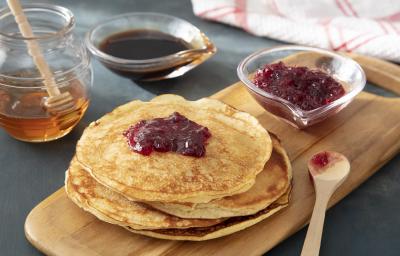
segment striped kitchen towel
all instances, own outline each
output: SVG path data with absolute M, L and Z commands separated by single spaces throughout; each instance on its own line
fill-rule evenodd
M 335 50 L 354 52 L 400 62 L 400 0 L 288 0 L 192 0 L 194 13 L 199 17 L 240 27 L 252 34 L 259 36 L 263 36 L 296 44 L 308 45 Z

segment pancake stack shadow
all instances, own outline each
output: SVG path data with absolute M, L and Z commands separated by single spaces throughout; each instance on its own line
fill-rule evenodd
M 290 196 L 292 173 L 290 162 L 286 153 L 276 136 L 267 132 L 253 116 L 232 108 L 216 100 L 206 99 L 195 101 L 187 101 L 181 97 L 173 95 L 161 95 L 149 102 L 134 101 L 119 107 L 90 125 L 83 134 L 77 145 L 76 153 L 66 174 L 65 188 L 70 199 L 81 208 L 89 212 L 102 221 L 121 226 L 134 233 L 163 239 L 200 241 L 225 236 L 249 227 L 267 218 L 288 205 Z M 122 135 L 128 127 L 142 120 L 168 116 L 173 112 L 178 112 L 199 124 L 207 127 L 212 135 L 206 147 L 206 156 L 198 158 L 185 156 L 172 152 L 154 152 L 147 157 L 131 151 Z

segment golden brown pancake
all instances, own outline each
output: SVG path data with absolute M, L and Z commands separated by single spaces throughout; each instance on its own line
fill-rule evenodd
M 226 217 L 241 216 L 254 214 L 260 211 L 276 200 L 285 193 L 290 185 L 292 174 L 291 166 L 288 156 L 276 137 L 271 134 L 273 145 L 273 151 L 271 156 L 265 166 L 263 171 L 257 175 L 255 184 L 247 191 L 243 193 L 230 196 L 215 200 L 208 203 L 198 204 L 188 204 L 151 202 L 149 204 L 155 208 L 167 213 L 184 218 L 200 218 L 213 219 Z
M 187 101 L 181 97 L 173 95 L 157 97 L 153 102 L 134 101 L 119 107 L 110 113 L 90 124 L 83 134 L 77 145 L 76 157 L 83 167 L 100 183 L 122 194 L 130 200 L 145 201 L 206 203 L 212 200 L 244 192 L 251 188 L 255 181 L 256 175 L 261 172 L 272 151 L 272 143 L 268 133 L 253 116 L 235 109 L 219 101 L 205 98 L 195 101 Z M 185 156 L 171 152 L 162 153 L 154 151 L 149 157 L 131 151 L 122 132 L 139 121 L 168 116 L 174 112 L 179 112 L 191 120 L 209 129 L 212 135 L 206 147 L 206 156 L 199 158 Z
M 121 195 L 112 191 L 94 180 L 78 163 L 74 158 L 66 175 L 65 187 L 68 197 L 80 207 L 96 216 L 98 218 L 106 222 L 123 226 L 130 226 L 137 229 L 159 229 L 199 227 L 210 226 L 221 222 L 224 219 L 206 220 L 193 219 L 187 220 L 169 215 L 136 202 L 130 201 Z
M 134 233 L 145 235 L 151 237 L 163 239 L 174 240 L 203 241 L 228 235 L 239 231 L 249 227 L 269 217 L 287 206 L 289 202 L 291 188 L 289 188 L 286 193 L 280 197 L 277 201 L 272 203 L 264 209 L 252 215 L 233 217 L 213 226 L 199 228 L 177 229 L 144 230 L 139 230 L 128 227 L 124 227 Z

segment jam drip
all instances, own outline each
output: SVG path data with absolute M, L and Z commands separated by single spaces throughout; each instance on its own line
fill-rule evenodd
M 288 101 L 302 109 L 307 111 L 315 109 L 330 103 L 343 96 L 345 93 L 344 87 L 332 77 L 324 72 L 317 70 L 312 70 L 306 67 L 295 67 L 287 66 L 282 62 L 273 64 L 269 64 L 258 70 L 255 75 L 253 82 L 256 86 L 265 91 Z
M 145 155 L 150 155 L 153 151 L 162 152 L 172 151 L 187 156 L 201 157 L 205 155 L 206 151 L 205 147 L 207 139 L 212 136 L 207 127 L 202 126 L 188 119 L 184 116 L 177 112 L 176 112 L 165 118 L 157 118 L 149 120 L 143 120 L 132 126 L 122 134 L 127 138 L 128 144 L 133 151 Z

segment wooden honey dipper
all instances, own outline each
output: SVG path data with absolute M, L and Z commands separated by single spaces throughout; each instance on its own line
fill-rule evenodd
M 44 85 L 49 96 L 45 101 L 44 104 L 47 110 L 52 114 L 58 114 L 72 112 L 75 108 L 75 104 L 74 100 L 72 96 L 68 91 L 61 93 L 59 89 L 56 84 L 55 80 L 48 64 L 44 58 L 39 45 L 36 40 L 32 39 L 33 40 L 26 40 L 29 55 L 31 56 L 44 81 Z M 7 0 L 8 5 L 11 11 L 14 16 L 16 22 L 23 37 L 28 38 L 33 38 L 34 36 L 32 29 L 26 17 L 20 4 L 19 0 Z

